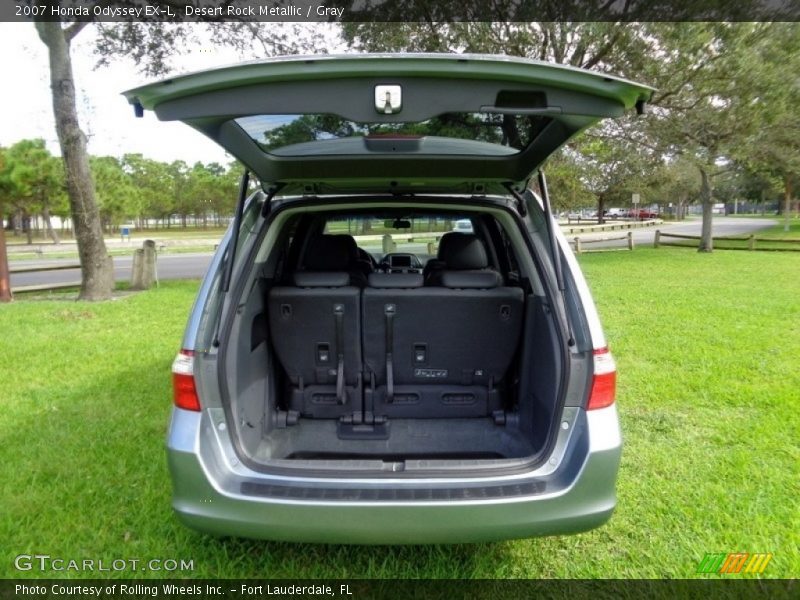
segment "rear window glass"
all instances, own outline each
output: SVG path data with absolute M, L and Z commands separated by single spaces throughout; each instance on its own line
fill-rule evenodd
M 465 215 L 451 214 L 447 215 L 410 215 L 399 217 L 368 216 L 364 215 L 346 216 L 338 216 L 327 220 L 323 229 L 324 234 L 345 234 L 353 236 L 358 247 L 378 258 L 388 252 L 402 252 L 414 254 L 423 261 L 435 256 L 442 236 L 446 233 L 453 231 L 464 233 L 474 233 L 472 220 Z M 387 234 L 392 244 L 388 244 Z
M 238 118 L 234 120 L 266 152 L 290 155 L 293 146 L 315 142 L 326 142 L 356 138 L 380 139 L 384 138 L 413 140 L 433 137 L 451 141 L 464 140 L 494 145 L 505 149 L 504 154 L 525 149 L 551 119 L 540 116 L 487 113 L 449 113 L 419 122 L 401 123 L 357 123 L 332 114 L 277 115 L 257 115 Z M 447 148 L 449 153 L 470 154 L 470 146 L 451 143 Z M 307 146 L 302 149 L 298 146 L 297 151 L 302 154 L 310 151 Z M 443 145 L 435 146 L 437 152 L 441 152 Z M 426 146 L 420 146 L 422 153 Z

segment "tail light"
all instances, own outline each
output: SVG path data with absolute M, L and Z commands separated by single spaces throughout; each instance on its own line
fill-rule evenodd
M 587 406 L 587 410 L 603 408 L 607 407 L 613 404 L 615 400 L 616 382 L 616 366 L 612 355 L 607 347 L 593 350 L 594 368 L 594 372 L 589 399 Z
M 200 411 L 200 404 L 196 389 L 193 371 L 194 351 L 182 349 L 178 354 L 174 360 L 172 366 L 174 401 L 175 406 L 183 409 L 195 411 Z

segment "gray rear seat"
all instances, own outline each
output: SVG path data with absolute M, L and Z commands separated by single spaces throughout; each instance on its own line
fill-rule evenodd
M 269 320 L 273 347 L 288 377 L 291 390 L 289 408 L 307 416 L 319 418 L 335 418 L 361 410 L 361 372 L 362 368 L 360 316 L 361 312 L 360 289 L 351 284 L 351 275 L 348 271 L 351 259 L 347 236 L 318 236 L 309 243 L 304 262 L 306 269 L 294 273 L 294 286 L 278 286 L 271 289 L 268 296 Z
M 423 287 L 422 275 L 371 274 L 362 298 L 366 407 L 377 415 L 412 418 L 461 417 L 487 416 L 500 408 L 501 401 L 496 386 L 505 376 L 515 352 L 521 331 L 523 315 L 523 292 L 521 288 L 503 287 L 501 274 L 487 268 L 487 258 L 481 241 L 473 235 L 456 233 L 443 236 L 445 269 L 434 273 L 432 279 L 439 285 Z M 444 240 L 455 236 L 464 236 L 449 242 Z

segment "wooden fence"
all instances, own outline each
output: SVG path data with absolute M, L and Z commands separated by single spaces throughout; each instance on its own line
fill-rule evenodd
M 576 254 L 591 252 L 599 252 L 625 250 L 632 250 L 635 248 L 631 230 L 627 234 L 619 236 L 604 236 L 599 238 L 583 239 L 577 236 L 573 238 L 573 247 Z M 583 248 L 585 245 L 590 244 L 618 240 L 626 240 L 627 244 L 623 247 L 606 248 L 591 250 Z
M 81 283 L 80 278 L 76 281 L 72 281 L 59 283 L 49 283 L 20 286 L 13 286 L 11 289 L 12 293 L 19 293 L 72 288 L 80 287 Z M 80 269 L 80 263 L 61 263 L 63 264 L 30 266 L 12 266 L 8 269 L 11 274 L 18 273 L 26 273 L 63 270 Z
M 723 247 L 714 248 L 722 250 L 774 251 L 800 251 L 800 239 L 780 238 L 770 238 L 758 237 L 754 234 L 747 236 L 714 236 L 712 239 L 714 244 L 719 241 L 726 241 L 745 242 L 747 246 L 735 247 Z M 679 234 L 666 233 L 656 229 L 654 239 L 654 248 L 664 245 L 674 246 L 693 247 L 686 244 L 674 243 L 664 240 L 664 238 L 670 238 L 684 240 L 697 241 L 698 246 L 702 236 Z M 781 248 L 771 247 L 758 247 L 757 243 L 786 244 L 794 244 L 798 247 Z

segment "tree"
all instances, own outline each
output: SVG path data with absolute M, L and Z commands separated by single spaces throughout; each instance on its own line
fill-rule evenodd
M 577 163 L 582 166 L 580 177 L 585 187 L 596 196 L 598 209 L 598 222 L 603 224 L 606 207 L 612 202 L 623 206 L 628 204 L 633 193 L 642 193 L 648 186 L 647 175 L 653 168 L 651 158 L 639 152 L 631 143 L 597 136 L 588 136 L 582 139 Z
M 57 133 L 67 176 L 67 188 L 80 260 L 82 277 L 79 299 L 88 300 L 99 300 L 111 297 L 114 281 L 113 263 L 104 242 L 93 182 L 90 171 L 85 135 L 79 125 L 76 106 L 75 88 L 70 55 L 70 45 L 75 36 L 86 26 L 88 22 L 76 22 L 64 28 L 60 21 L 45 21 L 37 20 L 35 24 L 40 38 L 48 48 L 52 97 Z
M 122 166 L 124 170 L 130 177 L 134 187 L 139 190 L 141 207 L 141 217 L 147 216 L 159 219 L 168 219 L 174 209 L 171 178 L 168 167 L 165 163 L 146 158 L 139 154 L 125 154 L 122 160 Z M 146 226 L 146 219 L 142 218 L 138 226 L 142 227 Z
M 61 4 L 65 0 L 27 0 L 44 9 L 34 20 L 39 37 L 48 49 L 52 98 L 58 138 L 67 176 L 67 190 L 81 266 L 82 279 L 79 300 L 100 300 L 111 296 L 114 283 L 113 262 L 107 251 L 103 237 L 102 227 L 86 145 L 86 138 L 79 124 L 76 107 L 75 87 L 70 52 L 72 40 L 93 21 L 87 20 L 64 24 L 58 20 L 54 20 L 50 9 Z M 170 25 L 156 22 L 146 23 L 132 23 L 100 24 L 98 43 L 96 49 L 100 64 L 106 64 L 121 50 L 138 64 L 146 64 L 145 72 L 154 73 L 166 71 L 166 62 L 177 43 L 191 37 L 184 25 Z M 82 3 L 93 16 L 95 7 L 123 3 L 122 0 L 87 0 Z M 186 4 L 180 0 L 164 0 L 160 6 L 170 5 L 177 13 Z
M 684 157 L 680 156 L 669 159 L 654 174 L 655 186 L 661 193 L 660 203 L 674 204 L 674 215 L 676 219 L 681 220 L 685 218 L 687 205 L 694 201 L 699 195 L 700 181 L 699 174 L 695 165 Z
M 101 218 L 104 229 L 109 230 L 120 225 L 123 221 L 139 215 L 142 210 L 142 199 L 141 190 L 134 186 L 131 175 L 124 171 L 121 161 L 114 157 L 108 156 L 104 157 L 91 157 L 90 161 L 98 202 Z
M 15 143 L 7 150 L 5 170 L 12 197 L 11 204 L 21 212 L 24 221 L 29 222 L 32 214 L 42 214 L 48 236 L 57 244 L 61 241 L 51 224 L 51 211 L 54 207 L 58 208 L 62 204 L 64 188 L 64 171 L 61 161 L 51 155 L 42 139 L 26 140 Z M 29 245 L 32 243 L 32 228 L 27 225 L 26 230 Z
M 192 201 L 192 211 L 195 217 L 201 217 L 205 229 L 208 225 L 208 218 L 210 212 L 219 215 L 219 202 L 221 198 L 234 198 L 233 189 L 228 189 L 224 167 L 215 162 L 208 165 L 198 162 L 186 173 L 187 181 L 188 196 Z M 223 212 L 229 213 L 228 209 Z M 229 201 L 231 211 L 232 207 Z
M 582 155 L 570 145 L 548 161 L 547 174 L 548 187 L 559 192 L 552 194 L 553 206 L 560 210 L 574 210 L 596 205 L 597 199 L 587 187 L 583 175 L 585 166 L 581 163 Z
M 714 180 L 732 168 L 732 158 L 757 128 L 764 107 L 757 102 L 760 89 L 756 75 L 759 66 L 754 49 L 761 44 L 768 34 L 768 24 L 730 23 L 690 23 L 679 27 L 654 24 L 655 30 L 660 32 L 660 60 L 665 64 L 661 68 L 659 91 L 654 99 L 654 118 L 649 120 L 650 135 L 667 155 L 682 156 L 694 164 L 700 176 L 700 200 L 704 211 L 699 252 L 713 251 L 712 220 L 714 200 Z M 650 68 L 657 69 L 659 65 L 653 64 Z
M 800 69 L 800 28 L 797 23 L 775 23 L 770 29 L 769 35 L 759 50 L 760 66 L 757 73 L 760 83 L 760 124 L 746 145 L 746 152 L 738 154 L 739 158 L 755 172 L 762 173 L 765 177 L 778 179 L 782 184 L 783 198 L 784 230 L 788 232 L 792 199 L 800 172 L 800 115 L 797 110 L 800 105 L 800 84 L 797 79 L 797 73 Z
M 453 17 L 467 9 L 460 3 L 425 4 L 416 22 L 390 23 L 345 23 L 344 36 L 350 46 L 356 50 L 497 52 L 612 72 L 653 85 L 657 90 L 651 102 L 651 115 L 644 119 L 623 118 L 613 123 L 606 122 L 590 131 L 599 137 L 616 138 L 635 143 L 643 151 L 668 162 L 692 163 L 699 174 L 703 217 L 701 251 L 712 251 L 712 209 L 714 202 L 714 180 L 726 172 L 740 153 L 747 151 L 765 119 L 764 92 L 779 81 L 796 86 L 798 32 L 796 24 L 702 22 L 682 23 L 647 22 L 643 23 L 565 22 L 564 12 L 578 10 L 573 3 L 536 3 L 537 14 L 559 22 L 513 22 L 513 12 L 520 9 L 517 3 L 501 1 L 475 9 L 491 12 L 493 18 L 457 23 Z M 787 149 L 800 138 L 795 133 L 797 98 L 785 104 L 794 110 L 783 111 L 784 120 L 773 119 L 776 131 L 784 132 L 787 139 L 777 144 L 765 143 L 764 148 Z M 649 10 L 647 4 L 633 0 L 622 7 L 627 16 L 635 16 L 637 10 Z M 379 9 L 391 13 L 409 5 L 401 1 L 381 4 Z M 763 74 L 777 68 L 782 74 L 770 83 Z M 785 197 L 788 204 L 792 178 L 787 177 Z M 762 62 L 773 65 L 765 72 Z M 799 152 L 792 150 L 785 155 L 797 156 Z M 753 9 L 745 2 L 741 10 Z
M 4 206 L 10 197 L 12 184 L 6 174 L 6 150 L 0 146 L 0 302 L 8 302 L 12 300 L 12 296 L 10 286 L 10 275 L 7 257 L 5 235 L 4 212 Z
M 188 183 L 188 167 L 184 161 L 177 160 L 167 165 L 167 170 L 169 174 L 171 183 L 170 190 L 174 210 L 181 218 L 181 224 L 184 229 L 187 225 L 187 219 L 188 215 L 193 214 L 194 203 L 187 185 Z M 168 228 L 170 223 L 168 219 Z

